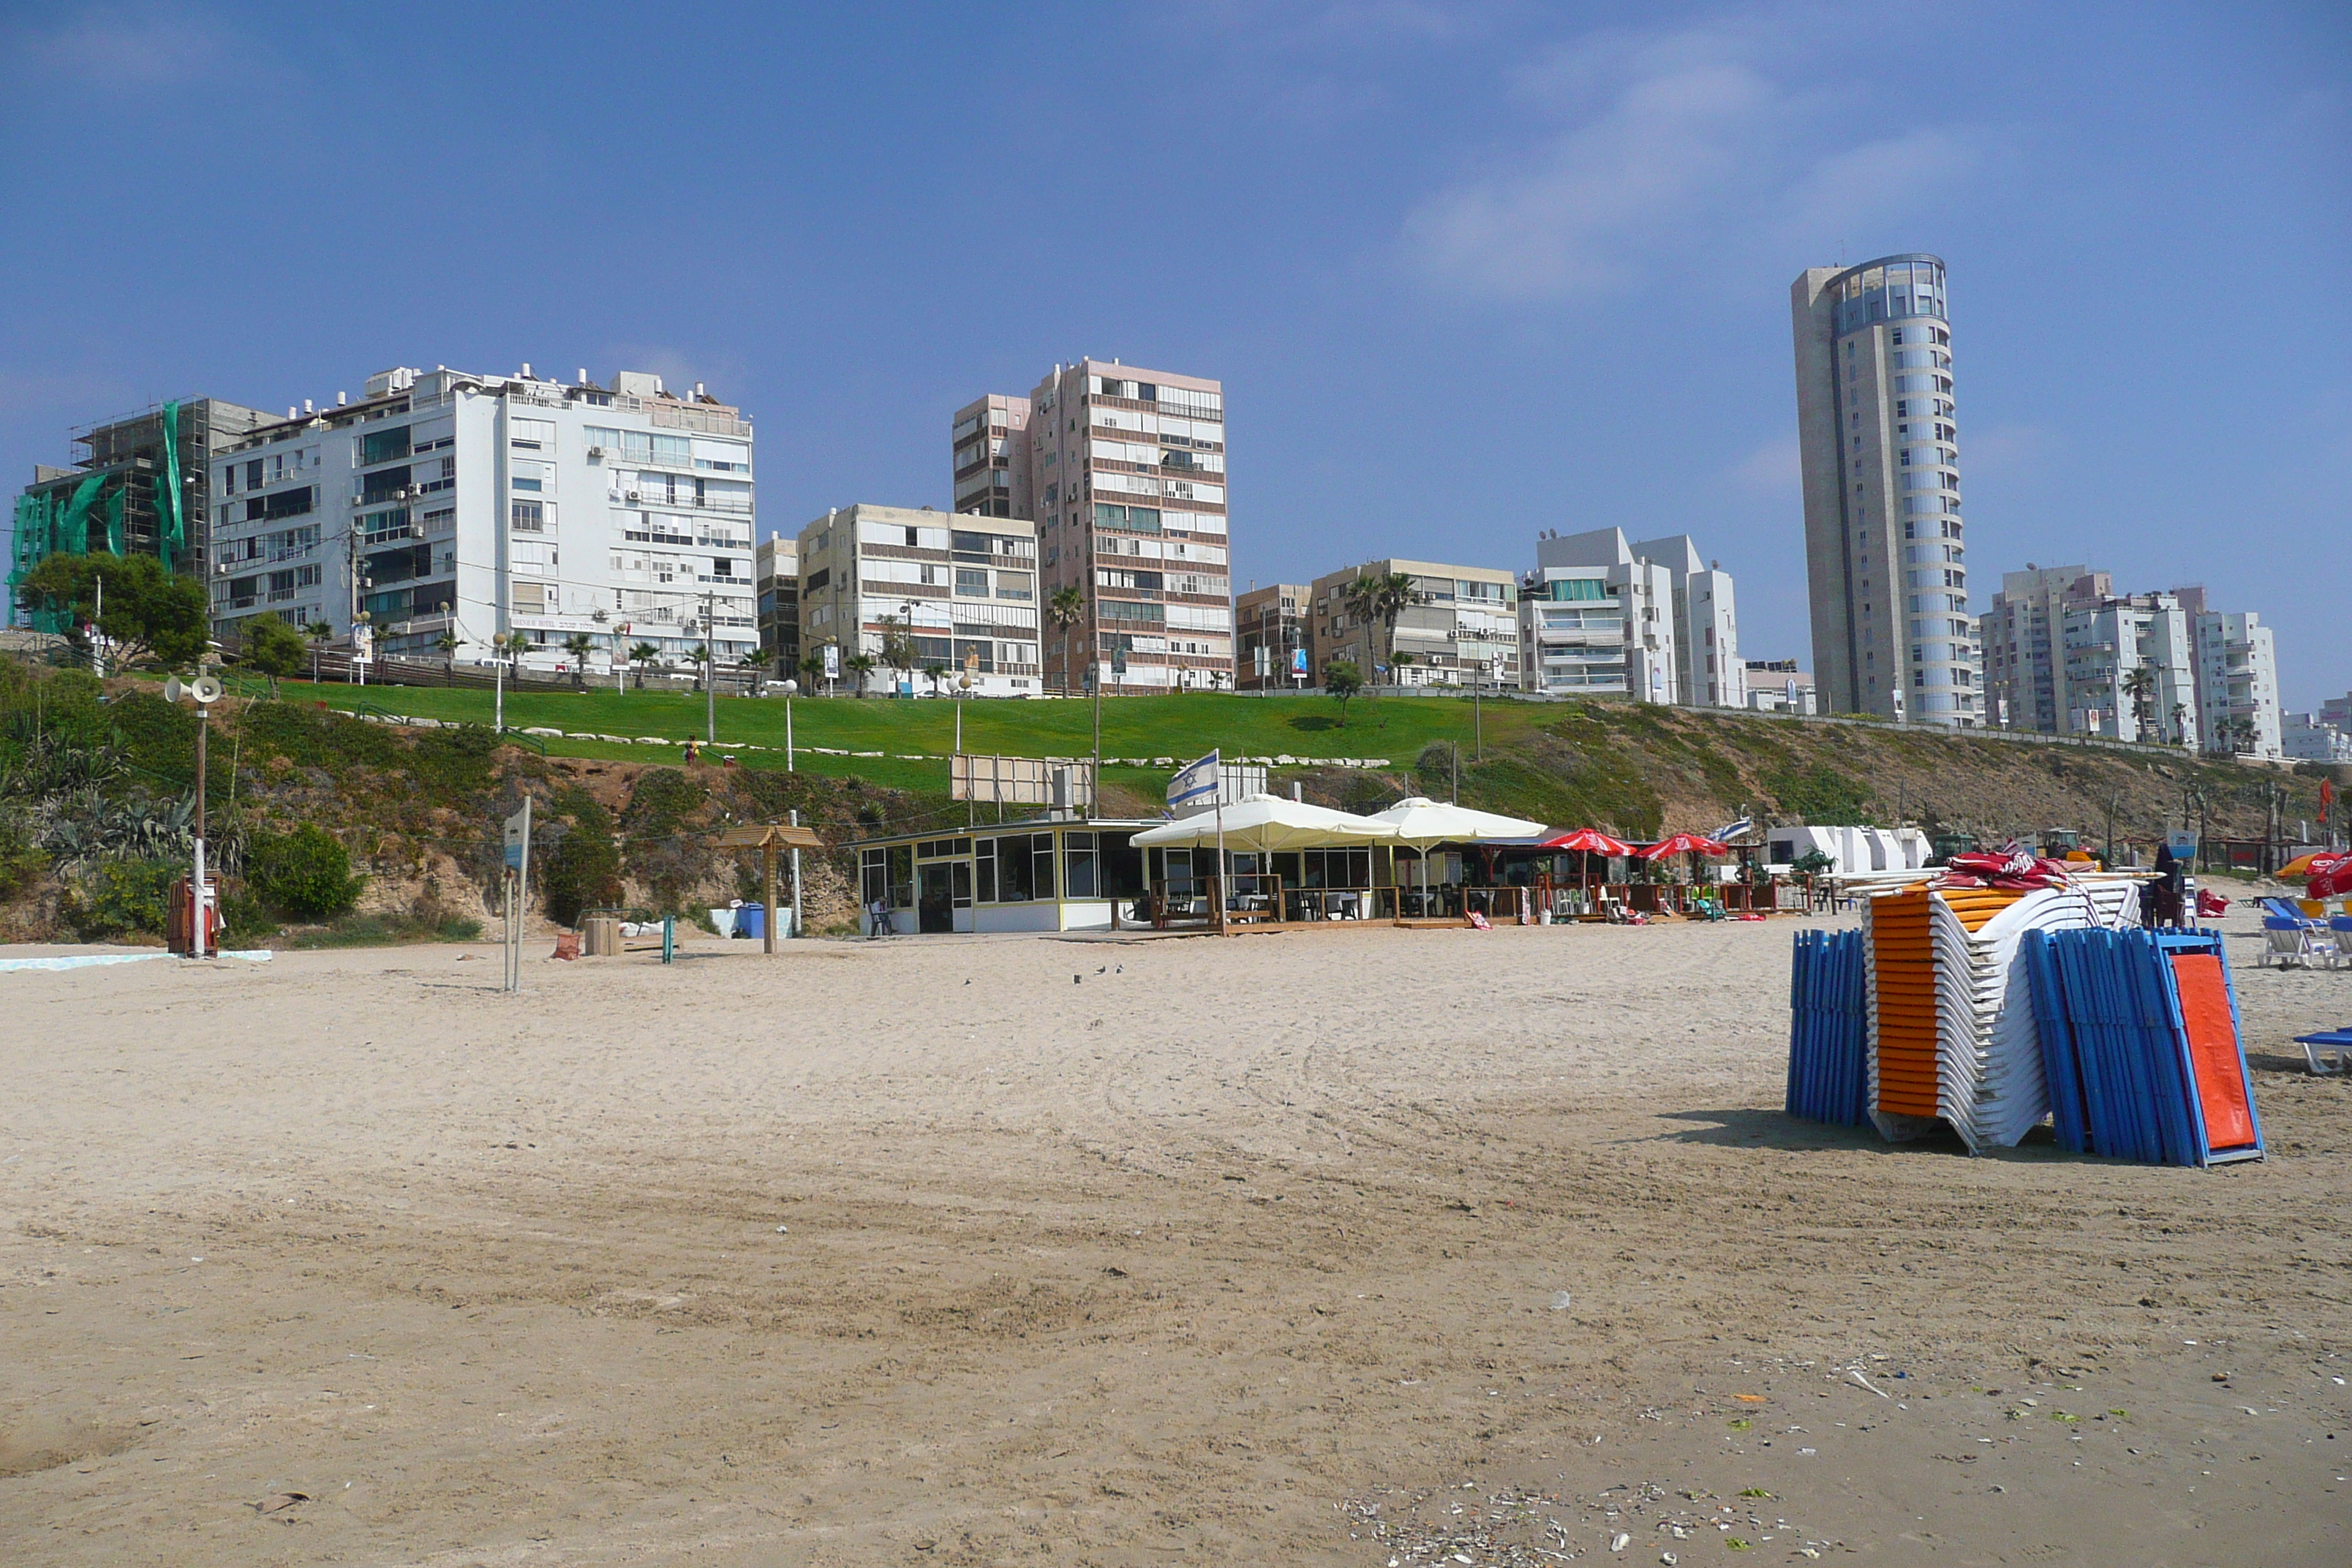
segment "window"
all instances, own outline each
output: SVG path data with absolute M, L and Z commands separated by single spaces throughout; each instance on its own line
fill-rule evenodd
M 986 598 L 990 595 L 989 575 L 986 570 L 958 567 L 956 571 L 954 592 L 957 596 Z
M 365 433 L 362 438 L 361 462 L 363 466 L 404 459 L 411 454 L 411 430 L 405 426 L 395 429 Z
M 534 452 L 553 451 L 555 445 L 555 426 L 552 421 L 520 418 L 509 419 L 509 437 L 511 448 Z
M 515 531 L 543 532 L 545 525 L 544 515 L 544 503 L 540 501 L 517 500 L 511 503 L 511 522 Z

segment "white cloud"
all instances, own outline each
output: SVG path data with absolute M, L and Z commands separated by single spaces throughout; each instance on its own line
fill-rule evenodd
M 26 38 L 22 58 L 43 76 L 64 75 L 82 83 L 118 88 L 154 87 L 206 76 L 221 68 L 230 58 L 218 25 L 200 11 L 148 5 L 86 8 L 61 25 Z
M 1919 206 L 1943 201 L 1976 159 L 1970 136 L 1954 128 L 1925 127 L 1898 137 L 1853 139 L 1855 124 L 1876 129 L 1886 121 L 1803 79 L 1813 57 L 1786 51 L 1777 41 L 1788 28 L 1743 23 L 1661 32 L 1594 34 L 1517 74 L 1509 84 L 1535 124 L 1523 145 L 1497 155 L 1492 167 L 1432 196 L 1407 217 L 1402 233 L 1410 257 L 1438 286 L 1475 297 L 1512 300 L 1567 298 L 1612 289 L 1679 252 L 1768 240 L 1796 254 L 1827 253 L 1848 230 L 1901 217 Z

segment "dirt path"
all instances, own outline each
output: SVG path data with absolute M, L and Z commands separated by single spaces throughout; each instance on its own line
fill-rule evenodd
M 2340 1563 L 2350 1559 L 2344 1202 L 2352 1087 L 2284 1071 L 2290 1034 L 2352 1018 L 2352 975 L 2239 971 L 2272 1160 L 2211 1173 L 2107 1165 L 2029 1146 L 1990 1159 L 1792 1123 L 1779 1114 L 1789 926 L 1333 933 L 1126 944 L 1002 938 L 799 944 L 772 963 L 707 942 L 678 965 L 530 963 L 523 997 L 496 995 L 495 950 L 303 954 L 238 971 L 158 963 L 0 979 L 0 1532 L 10 1563 L 958 1563 L 1774 1562 Z

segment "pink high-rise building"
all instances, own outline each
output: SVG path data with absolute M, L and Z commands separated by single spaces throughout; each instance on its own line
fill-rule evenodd
M 1233 688 L 1234 665 L 1222 384 L 1216 381 L 1085 359 L 1053 370 L 1026 398 L 992 394 L 957 411 L 952 429 L 956 511 L 1030 520 L 1038 525 L 1046 689 L 1081 693 L 1090 668 L 1113 693 Z M 1077 615 L 1065 625 L 1054 614 L 1055 595 L 1065 588 L 1077 589 Z

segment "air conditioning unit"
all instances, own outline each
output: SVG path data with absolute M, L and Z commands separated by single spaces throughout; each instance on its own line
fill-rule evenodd
M 634 505 L 642 503 L 640 492 L 635 491 L 628 491 L 625 496 L 628 503 Z
M 586 455 L 587 458 L 593 462 L 601 460 L 604 454 L 604 449 L 599 447 L 593 446 L 587 448 Z
M 226 560 L 216 562 L 215 569 L 216 575 L 226 576 L 230 574 L 231 569 L 230 563 Z

